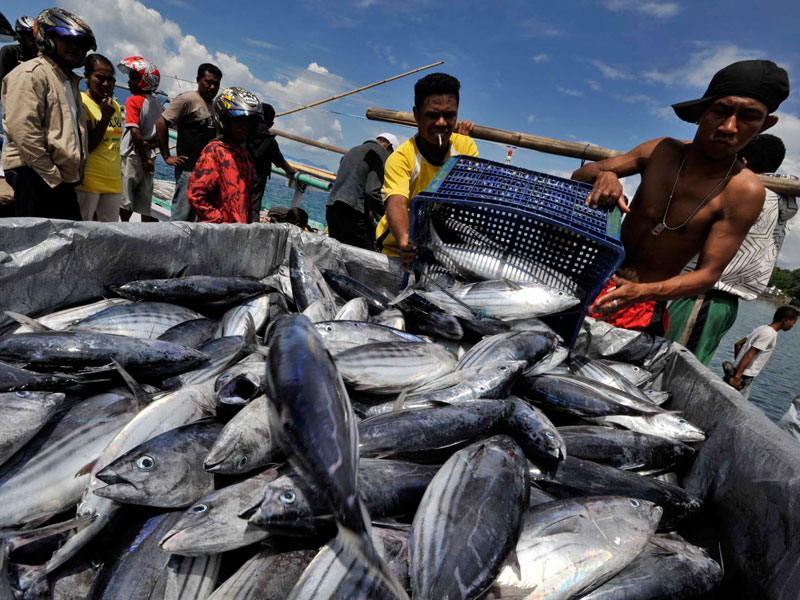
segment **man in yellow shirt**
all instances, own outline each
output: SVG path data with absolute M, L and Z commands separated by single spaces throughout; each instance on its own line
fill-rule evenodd
M 409 218 L 410 200 L 421 191 L 425 189 L 448 158 L 460 154 L 472 156 L 478 156 L 477 148 L 472 138 L 453 131 L 471 132 L 473 125 L 468 122 L 457 123 L 460 83 L 455 77 L 442 73 L 433 73 L 422 78 L 415 85 L 415 105 L 413 110 L 418 126 L 418 132 L 393 152 L 386 161 L 383 192 L 385 198 L 386 212 L 376 228 L 376 248 L 388 256 L 400 258 L 405 262 L 412 262 L 416 257 L 416 250 L 409 240 Z

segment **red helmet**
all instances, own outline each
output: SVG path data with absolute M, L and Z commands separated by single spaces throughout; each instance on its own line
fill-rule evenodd
M 122 59 L 118 64 L 117 67 L 122 73 L 129 74 L 133 71 L 137 72 L 140 77 L 138 84 L 138 88 L 144 92 L 153 92 L 158 88 L 160 81 L 160 73 L 157 67 L 150 61 L 140 56 L 133 56 Z

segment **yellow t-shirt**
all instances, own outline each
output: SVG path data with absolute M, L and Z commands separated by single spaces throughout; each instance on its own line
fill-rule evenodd
M 115 113 L 110 120 L 104 136 L 102 142 L 89 154 L 82 183 L 78 186 L 76 190 L 92 193 L 122 193 L 122 185 L 120 147 L 120 142 L 123 131 L 123 122 L 120 105 L 114 99 Z M 86 92 L 81 92 L 81 99 L 86 111 L 89 131 L 101 120 L 102 115 L 100 107 Z
M 426 188 L 436 175 L 441 167 L 430 164 L 417 149 L 415 135 L 402 144 L 390 155 L 385 164 L 385 170 L 383 192 L 385 198 L 395 194 L 411 199 Z M 376 230 L 376 238 L 384 254 L 394 257 L 400 257 L 397 241 L 389 229 L 387 217 L 385 214 L 378 224 Z M 478 151 L 473 139 L 467 136 L 453 133 L 450 139 L 450 147 L 446 158 L 456 155 L 478 156 Z

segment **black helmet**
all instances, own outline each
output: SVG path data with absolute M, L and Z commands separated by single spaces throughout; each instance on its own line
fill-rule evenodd
M 36 43 L 39 50 L 45 54 L 51 54 L 56 50 L 50 35 L 82 37 L 87 38 L 89 42 L 88 49 L 95 52 L 97 48 L 95 38 L 91 29 L 81 18 L 66 10 L 56 7 L 41 11 L 35 20 L 33 30 Z
M 237 87 L 224 88 L 213 102 L 213 114 L 215 122 L 220 129 L 224 129 L 224 123 L 223 119 L 233 118 L 243 116 L 263 118 L 262 108 L 260 100 L 252 93 L 245 89 Z
M 18 37 L 21 33 L 28 32 L 33 33 L 34 23 L 35 21 L 33 17 L 27 16 L 21 16 L 16 20 L 15 25 L 15 31 Z

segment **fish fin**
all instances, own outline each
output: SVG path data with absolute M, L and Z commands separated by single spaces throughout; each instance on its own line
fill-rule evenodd
M 81 515 L 68 520 L 28 530 L 8 530 L 0 529 L 0 538 L 11 538 L 10 547 L 14 549 L 47 537 L 69 531 L 75 529 L 81 529 L 88 525 L 96 519 L 96 514 Z
M 407 298 L 415 293 L 415 290 L 410 286 L 409 286 L 398 294 L 395 298 L 391 299 L 387 305 L 394 306 L 398 304 Z
M 264 492 L 256 495 L 256 497 L 252 498 L 245 508 L 239 512 L 237 516 L 240 518 L 250 520 L 258 511 L 265 498 Z
M 114 366 L 121 376 L 133 394 L 135 398 L 142 408 L 150 403 L 151 398 L 147 393 L 121 364 L 116 360 L 112 358 Z
M 257 337 L 255 323 L 251 313 L 247 312 L 245 316 L 245 331 L 243 337 L 245 345 L 249 348 L 255 348 L 259 346 L 258 338 Z
M 46 326 L 35 319 L 13 311 L 4 311 L 4 314 L 19 323 L 28 326 L 36 332 L 42 332 L 53 331 L 52 329 Z
M 375 548 L 369 530 L 357 533 L 337 522 L 338 528 L 338 533 L 331 544 L 342 549 L 342 553 L 376 569 L 380 576 L 383 584 L 391 591 L 398 600 L 410 600 L 404 588 L 395 575 L 380 556 Z M 369 520 L 364 523 L 369 525 Z M 362 508 L 366 512 L 362 502 Z
M 137 300 L 136 296 L 130 294 L 126 292 L 121 290 L 122 285 L 109 285 L 108 289 L 116 295 L 116 296 L 124 298 L 135 302 Z
M 522 579 L 521 567 L 517 553 L 515 548 L 511 550 L 511 551 L 507 558 L 508 567 L 510 566 L 515 576 L 520 580 Z
M 400 410 L 404 407 L 405 399 L 408 394 L 408 390 L 403 390 L 398 396 L 396 400 L 394 401 L 393 406 L 393 410 Z
M 505 278 L 500 279 L 513 290 L 518 291 L 522 289 L 523 289 L 522 286 L 512 280 Z
M 76 473 L 75 478 L 79 477 L 83 475 L 90 475 L 97 463 L 98 459 L 96 459 L 86 464 Z

